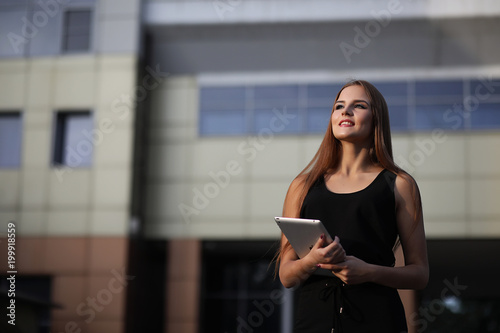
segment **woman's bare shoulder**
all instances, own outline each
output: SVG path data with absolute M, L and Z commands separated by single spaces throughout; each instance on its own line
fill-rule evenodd
M 294 178 L 289 187 L 289 192 L 290 190 L 295 191 L 300 191 L 304 186 L 306 182 L 307 176 L 306 174 L 302 174 L 300 175 L 299 175 L 295 178 Z
M 396 199 L 397 203 L 402 204 L 406 202 L 411 201 L 420 200 L 420 192 L 417 184 L 415 180 L 412 176 L 407 173 L 398 173 L 395 182 L 395 191 Z
M 302 196 L 302 192 L 306 183 L 307 175 L 299 175 L 292 181 L 287 192 L 283 209 L 283 216 L 292 217 L 298 217 L 301 197 Z

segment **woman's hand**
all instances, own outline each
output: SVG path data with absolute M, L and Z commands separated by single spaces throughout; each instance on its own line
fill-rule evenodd
M 336 235 L 334 241 L 328 244 L 325 238 L 324 234 L 322 234 L 311 250 L 306 257 L 309 257 L 305 260 L 312 262 L 316 265 L 327 264 L 333 264 L 342 262 L 346 257 L 345 251 L 340 243 L 340 240 Z
M 371 272 L 371 265 L 358 258 L 354 256 L 347 256 L 344 262 L 335 264 L 325 265 L 321 264 L 321 268 L 327 269 L 332 271 L 336 276 L 346 284 L 352 285 L 367 282 L 370 280 Z

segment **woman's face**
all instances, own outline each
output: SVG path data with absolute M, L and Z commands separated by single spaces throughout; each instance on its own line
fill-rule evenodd
M 338 99 L 334 105 L 334 110 L 331 117 L 333 135 L 340 141 L 356 142 L 360 143 L 371 142 L 372 130 L 372 111 L 369 98 L 362 86 L 354 85 L 343 89 Z

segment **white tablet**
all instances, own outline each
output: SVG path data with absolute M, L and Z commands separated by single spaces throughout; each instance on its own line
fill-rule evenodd
M 307 255 L 322 234 L 326 236 L 327 243 L 331 243 L 333 240 L 320 220 L 312 219 L 295 218 L 279 217 L 275 217 L 275 221 L 288 240 L 299 257 L 302 258 Z

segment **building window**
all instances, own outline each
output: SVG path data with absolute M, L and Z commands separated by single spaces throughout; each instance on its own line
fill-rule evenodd
M 311 85 L 270 85 L 234 87 L 203 87 L 200 92 L 200 136 L 220 136 L 254 134 L 271 131 L 276 134 L 322 133 L 326 130 L 328 121 L 336 91 L 342 86 L 336 84 L 315 84 Z
M 68 166 L 74 168 L 91 166 L 94 146 L 92 140 L 93 121 L 91 112 L 87 111 L 80 111 L 74 112 L 62 111 L 56 113 L 55 120 L 55 130 L 53 150 L 53 164 L 57 166 Z
M 260 85 L 201 87 L 200 92 L 200 105 L 199 130 L 200 136 L 252 135 L 271 130 L 273 135 L 288 134 L 323 134 L 327 127 L 335 96 L 341 87 L 342 83 L 329 83 L 312 84 Z M 385 98 L 389 108 L 391 128 L 394 131 L 431 131 L 435 129 L 450 130 L 475 130 L 500 128 L 500 80 L 488 78 L 481 79 L 414 80 L 373 82 Z
M 64 52 L 84 52 L 90 50 L 91 36 L 91 15 L 92 11 L 88 9 L 72 9 L 66 11 L 64 15 L 63 51 Z
M 21 116 L 19 112 L 2 112 L 0 115 L 0 168 L 16 168 L 20 166 L 21 154 L 22 130 Z

